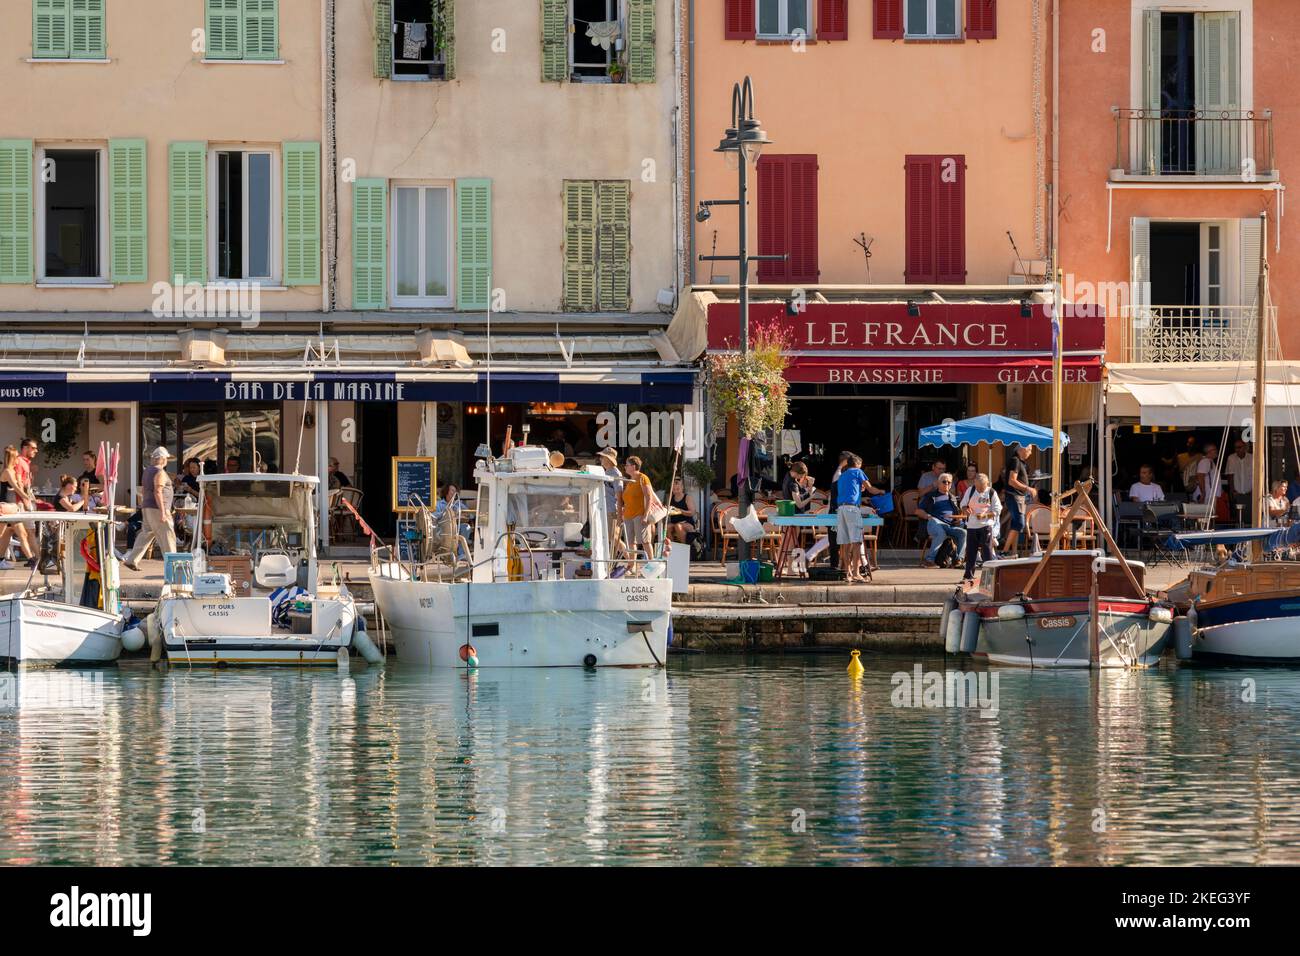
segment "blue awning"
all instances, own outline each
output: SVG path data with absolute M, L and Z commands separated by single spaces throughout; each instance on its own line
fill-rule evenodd
M 919 435 L 919 447 L 933 446 L 937 447 L 1000 443 L 1007 446 L 1015 445 L 1044 449 L 1052 447 L 1052 429 L 996 414 L 987 414 L 964 420 L 949 422 L 921 429 Z M 1061 447 L 1069 445 L 1069 436 L 1061 433 Z

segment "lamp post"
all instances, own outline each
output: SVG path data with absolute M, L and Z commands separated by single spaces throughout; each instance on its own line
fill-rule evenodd
M 756 164 L 763 147 L 772 143 L 754 115 L 752 79 L 747 76 L 733 87 L 731 124 L 715 152 L 736 155 L 738 162 L 738 199 L 701 201 L 696 217 L 698 223 L 708 220 L 711 206 L 732 205 L 738 206 L 738 254 L 733 256 L 701 255 L 699 261 L 725 261 L 738 263 L 739 281 L 739 350 L 742 356 L 749 352 L 749 265 L 751 261 L 785 261 L 786 255 L 749 255 L 747 237 L 748 229 L 747 200 L 749 163 Z M 747 514 L 750 504 L 748 480 L 738 483 L 738 515 Z M 738 542 L 738 559 L 742 561 L 749 558 L 749 544 L 742 538 Z

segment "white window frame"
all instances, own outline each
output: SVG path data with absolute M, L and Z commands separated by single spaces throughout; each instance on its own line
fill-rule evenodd
M 72 141 L 43 143 L 37 146 L 35 152 L 36 195 L 35 200 L 35 250 L 37 254 L 37 282 L 42 285 L 81 286 L 100 286 L 108 283 L 110 255 L 109 243 L 111 233 L 109 221 L 110 212 L 107 144 L 103 142 Z M 99 227 L 99 269 L 97 277 L 46 277 L 46 185 L 42 173 L 47 151 L 74 150 L 94 151 L 98 153 L 99 191 L 98 223 Z
M 590 76 L 576 73 L 575 52 L 581 42 L 594 50 L 598 49 L 590 44 L 590 40 L 586 35 L 584 28 L 580 34 L 575 16 L 575 0 L 568 0 L 568 11 L 569 38 L 568 47 L 568 70 L 571 78 L 576 77 L 578 82 L 612 82 L 609 77 Z M 624 46 L 625 40 L 623 33 L 626 28 L 626 19 L 623 8 L 623 0 L 605 0 L 607 10 L 612 9 L 612 19 L 618 20 L 621 26 L 620 35 L 607 53 L 609 63 L 617 62 L 618 54 Z M 583 63 L 583 66 L 596 65 Z
M 813 13 L 811 7 L 811 0 L 777 0 L 779 13 L 779 32 L 774 34 L 757 32 L 761 21 L 761 6 L 764 0 L 755 0 L 755 20 L 756 38 L 761 39 L 774 39 L 787 40 L 799 37 L 806 38 L 810 36 L 813 22 Z M 791 32 L 789 15 L 791 4 L 803 3 L 805 11 L 805 22 L 808 26 L 806 30 L 802 28 L 797 28 L 800 32 L 796 34 Z
M 927 10 L 927 19 L 924 30 L 914 30 L 911 21 L 911 0 L 904 0 L 905 38 L 910 39 L 958 39 L 962 37 L 963 21 L 963 5 L 957 0 L 926 0 Z M 951 3 L 954 9 L 954 32 L 949 34 L 941 34 L 934 31 L 937 24 L 937 5 L 942 2 Z
M 389 221 L 388 247 L 389 303 L 392 308 L 450 308 L 454 306 L 456 290 L 456 217 L 454 180 L 408 180 L 391 182 L 388 213 Z M 447 292 L 445 296 L 399 295 L 397 291 L 398 219 L 397 215 L 399 190 L 408 188 L 422 191 L 418 205 L 419 217 L 417 232 L 420 247 L 417 257 L 422 289 L 427 278 L 423 274 L 425 258 L 423 246 L 426 234 L 424 190 L 435 188 L 444 189 L 447 194 Z
M 395 2 L 391 5 L 390 20 L 390 47 L 391 51 L 389 80 L 403 82 L 435 82 L 444 80 L 445 76 L 434 76 L 427 74 L 398 74 L 397 69 L 399 60 L 396 39 L 398 35 L 398 29 L 397 6 Z M 445 70 L 446 65 L 445 58 L 442 64 Z
M 267 287 L 280 287 L 282 280 L 282 237 L 281 162 L 279 146 L 273 145 L 234 144 L 209 144 L 206 206 L 208 225 L 208 272 L 210 285 L 235 285 L 246 283 Z M 264 277 L 234 279 L 219 277 L 219 176 L 218 153 L 241 152 L 244 175 L 243 181 L 247 187 L 248 153 L 266 153 L 270 155 L 270 220 L 271 228 L 269 256 L 270 276 Z M 248 191 L 245 187 L 242 242 L 244 259 L 242 272 L 247 273 L 248 251 Z

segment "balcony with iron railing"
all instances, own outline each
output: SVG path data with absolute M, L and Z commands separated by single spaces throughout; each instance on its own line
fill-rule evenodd
M 1255 306 L 1227 305 L 1126 305 L 1121 308 L 1121 334 L 1120 361 L 1130 363 L 1145 363 L 1254 362 L 1258 311 Z M 1269 328 L 1276 322 L 1276 306 L 1269 308 Z M 1276 348 L 1270 347 L 1270 358 L 1276 358 Z
M 1271 109 L 1258 115 L 1248 110 L 1169 110 L 1123 109 L 1115 107 L 1112 111 L 1115 121 L 1115 157 L 1111 180 L 1151 180 L 1178 179 L 1196 181 L 1270 182 L 1277 179 Z

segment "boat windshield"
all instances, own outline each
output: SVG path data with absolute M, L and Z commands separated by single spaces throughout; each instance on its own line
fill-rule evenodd
M 240 479 L 205 483 L 202 522 L 207 551 L 212 554 L 234 554 L 269 550 L 302 551 L 310 548 L 313 513 L 311 485 L 298 482 L 245 480 Z

